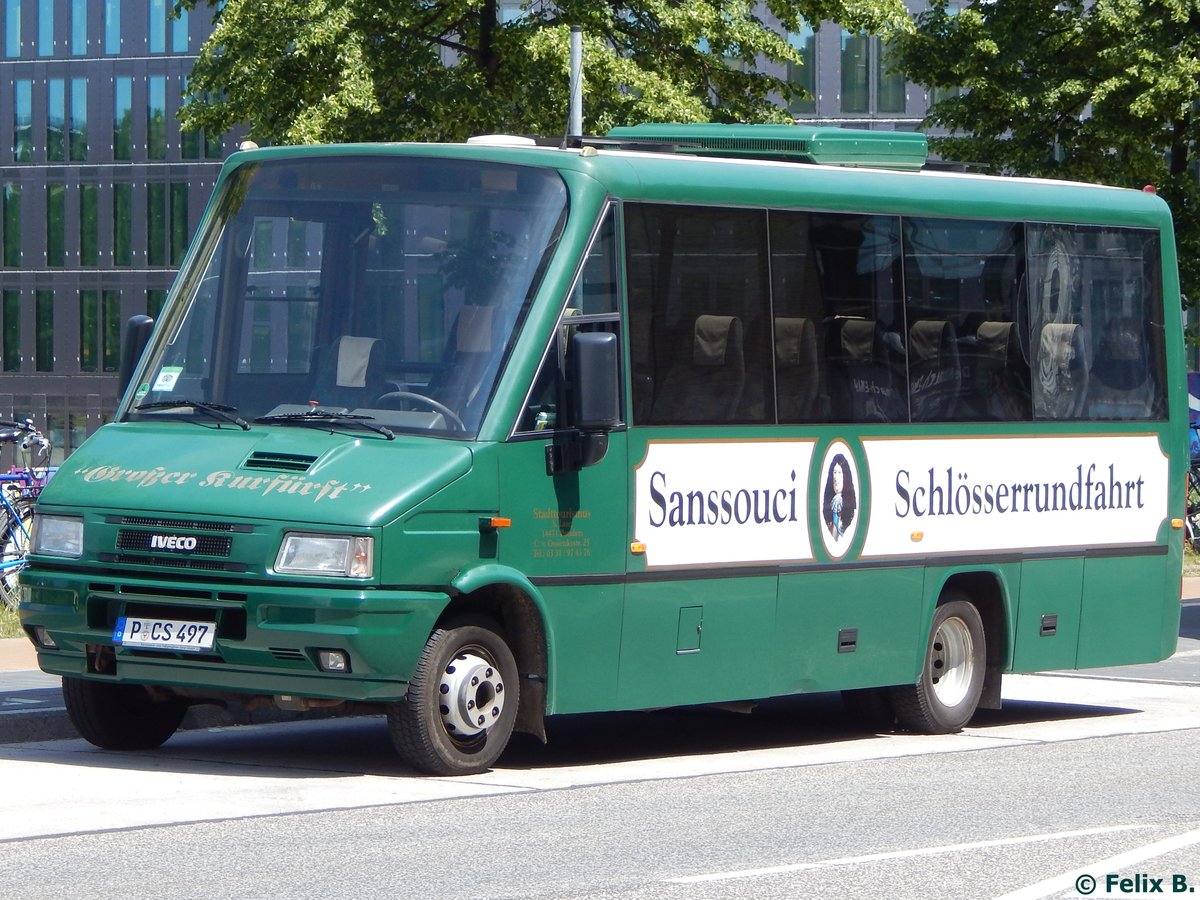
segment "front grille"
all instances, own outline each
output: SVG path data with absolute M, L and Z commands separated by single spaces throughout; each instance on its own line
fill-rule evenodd
M 217 559 L 208 559 L 185 556 L 172 557 L 132 555 L 127 553 L 109 554 L 102 554 L 98 556 L 101 562 L 194 570 L 242 573 L 248 571 L 245 564 L 225 561 Z
M 298 649 L 286 648 L 277 648 L 273 647 L 268 649 L 276 660 L 283 661 L 305 661 L 306 657 L 304 653 Z
M 233 533 L 250 530 L 250 526 L 236 524 L 224 521 L 173 519 L 154 517 L 136 516 L 111 516 L 105 520 L 110 524 L 114 524 L 147 528 L 173 529 Z
M 194 549 L 179 552 L 209 556 L 228 557 L 232 547 L 232 538 L 225 536 L 201 534 L 203 535 L 193 536 L 197 543 Z M 151 546 L 155 532 L 143 531 L 121 530 L 118 535 L 117 549 L 121 551 L 148 552 L 158 549 Z

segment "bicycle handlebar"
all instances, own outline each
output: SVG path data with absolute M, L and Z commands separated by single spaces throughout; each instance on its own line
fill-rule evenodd
M 50 442 L 33 424 L 32 419 L 27 419 L 22 422 L 6 420 L 0 420 L 0 444 L 20 442 L 23 449 L 30 449 L 36 446 L 47 452 L 51 446 Z
M 31 418 L 20 422 L 0 419 L 0 446 L 7 444 L 17 444 L 25 458 L 25 464 L 33 478 L 34 482 L 44 484 L 48 474 L 53 446 L 51 441 L 34 426 Z
M 51 441 L 39 432 L 35 432 L 26 436 L 21 442 L 22 449 L 29 450 L 36 447 L 39 451 L 39 455 L 48 454 L 52 448 Z

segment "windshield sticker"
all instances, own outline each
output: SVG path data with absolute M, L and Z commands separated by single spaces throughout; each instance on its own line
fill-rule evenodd
M 163 366 L 154 382 L 153 388 L 155 391 L 168 392 L 173 391 L 180 376 L 183 370 L 182 366 Z
M 730 441 L 705 443 L 649 442 L 645 458 L 636 471 L 635 539 L 645 545 L 646 567 L 811 560 L 813 556 L 808 527 L 808 478 L 814 450 L 814 441 Z
M 337 480 L 313 481 L 299 475 L 281 474 L 270 476 L 239 475 L 229 470 L 220 470 L 202 474 L 194 472 L 168 470 L 161 466 L 150 469 L 132 469 L 102 465 L 82 468 L 75 472 L 87 483 L 123 483 L 139 488 L 185 485 L 203 488 L 227 489 L 251 492 L 262 496 L 275 495 L 292 495 L 308 498 L 314 501 L 335 500 L 345 494 L 362 494 L 372 489 L 370 484 Z
M 1168 462 L 1155 435 L 1131 435 L 982 439 L 863 440 L 874 498 L 869 515 L 862 557 L 1154 543 L 1169 509 Z

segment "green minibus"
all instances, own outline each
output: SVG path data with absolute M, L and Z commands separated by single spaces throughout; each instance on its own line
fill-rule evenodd
M 1174 652 L 1179 619 L 1187 417 L 1180 297 L 1170 210 L 1151 192 L 930 169 L 923 135 L 783 126 L 644 124 L 550 146 L 511 136 L 482 136 L 463 143 L 248 148 L 231 155 L 159 319 L 132 318 L 123 339 L 125 392 L 114 418 L 71 454 L 40 498 L 18 614 L 45 671 L 62 676 L 67 711 L 83 738 L 105 749 L 154 748 L 174 734 L 190 704 L 218 702 L 379 711 L 403 760 L 427 774 L 471 774 L 493 767 L 515 730 L 544 738 L 549 715 L 735 702 L 836 690 L 878 726 L 938 734 L 963 729 L 978 708 L 998 708 L 1002 674 L 1154 662 Z

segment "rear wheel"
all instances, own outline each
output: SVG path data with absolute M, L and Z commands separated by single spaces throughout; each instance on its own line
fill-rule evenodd
M 961 730 L 974 715 L 981 697 L 985 670 L 985 635 L 982 620 L 976 607 L 960 594 L 955 593 L 948 596 L 935 610 L 921 675 L 916 684 L 891 688 L 892 705 L 900 725 L 910 730 L 923 733 L 952 733 Z
M 63 693 L 66 710 L 73 725 L 84 739 L 101 748 L 112 750 L 139 750 L 157 748 L 176 732 L 187 710 L 187 703 L 177 698 L 157 699 L 143 686 L 63 677 Z
M 463 775 L 484 772 L 500 757 L 513 731 L 519 700 L 519 685 L 516 661 L 499 629 L 487 620 L 461 620 L 432 632 L 410 681 L 407 698 L 388 705 L 388 723 L 393 742 L 405 762 L 422 771 L 433 775 Z

